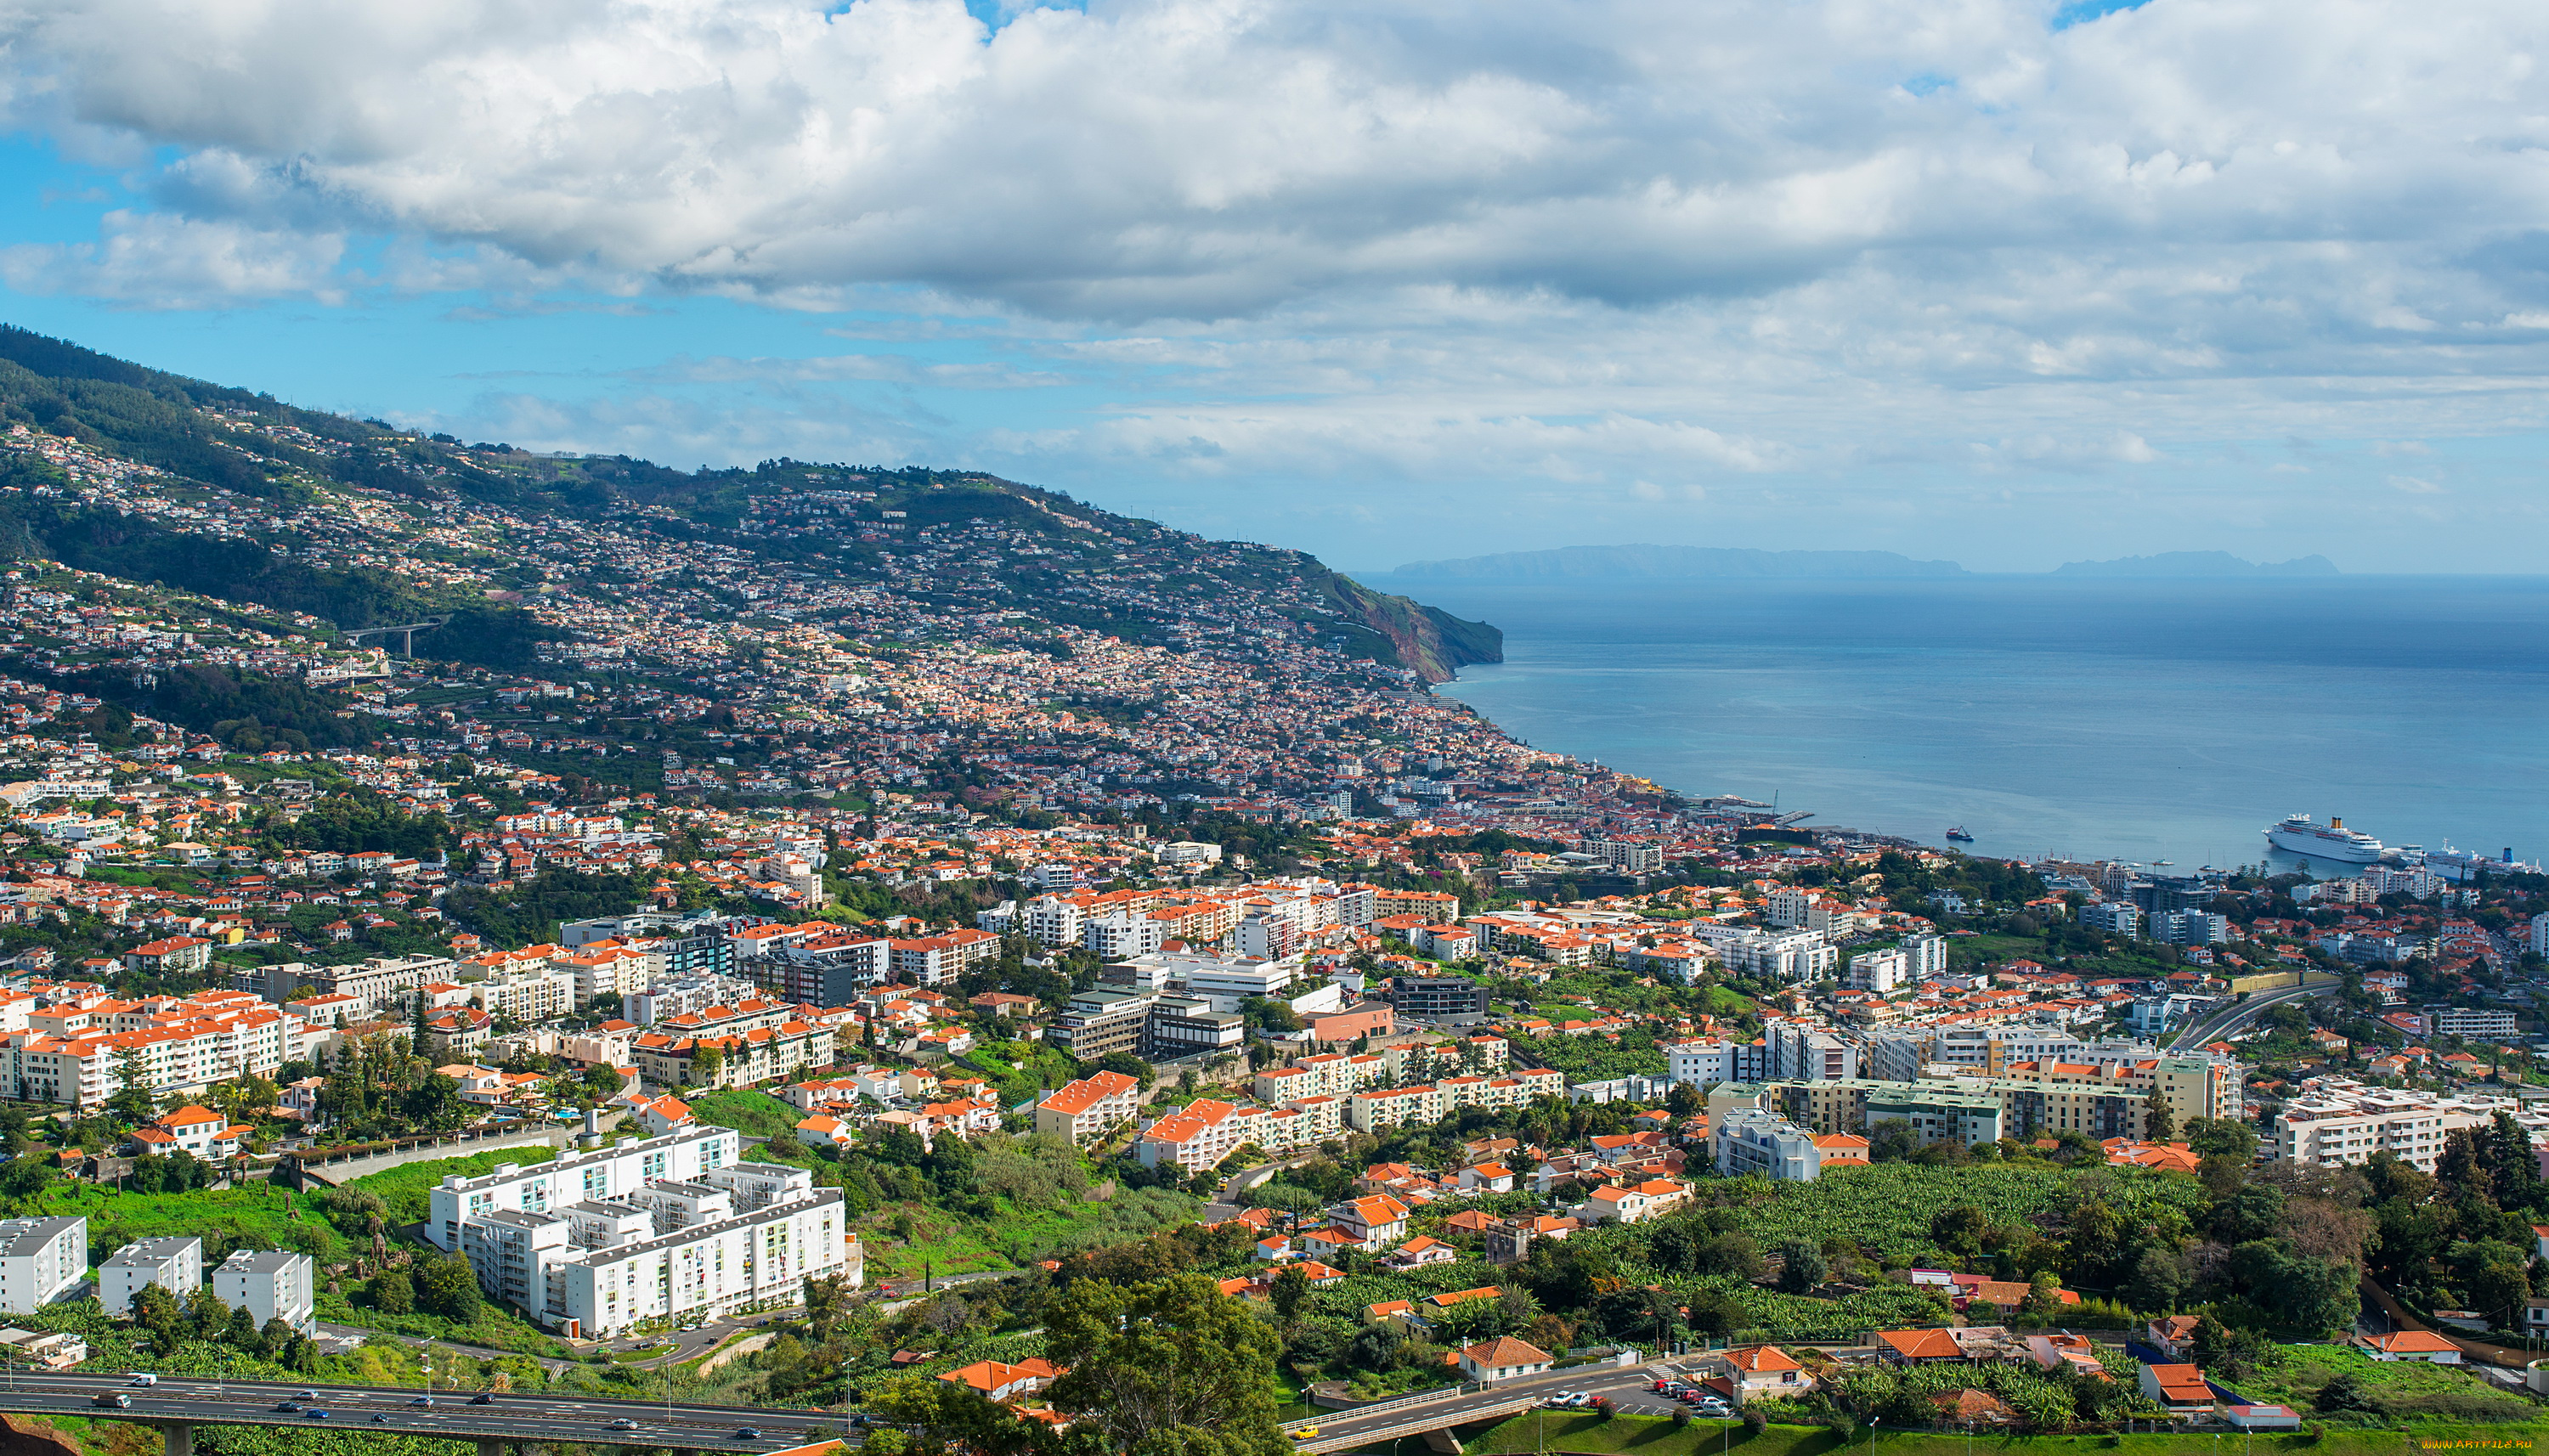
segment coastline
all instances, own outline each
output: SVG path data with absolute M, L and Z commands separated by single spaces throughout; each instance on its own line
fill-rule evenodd
M 1507 662 L 1466 668 L 1434 690 L 1473 706 L 1511 738 L 1661 783 L 1691 797 L 1730 792 L 1816 813 L 1809 825 L 1844 826 L 1945 848 L 1949 825 L 1972 829 L 1971 854 L 2228 866 L 2266 859 L 2265 829 L 2295 812 L 2345 819 L 2389 842 L 2538 859 L 2549 843 L 2549 772 L 2530 725 L 2549 713 L 2549 577 L 2410 578 L 2204 583 L 2008 577 L 1934 583 L 1552 584 L 1389 583 L 1504 628 Z M 2091 646 L 2064 644 L 2094 618 Z

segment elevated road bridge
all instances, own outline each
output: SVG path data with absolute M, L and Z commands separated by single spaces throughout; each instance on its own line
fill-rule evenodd
M 478 1443 L 479 1456 L 507 1456 L 506 1448 L 557 1442 L 620 1445 L 686 1452 L 764 1456 L 841 1438 L 841 1418 L 812 1410 L 614 1400 L 586 1397 L 493 1393 L 485 1405 L 472 1404 L 478 1391 L 433 1392 L 430 1405 L 416 1404 L 420 1388 L 231 1382 L 192 1376 L 162 1376 L 153 1386 L 135 1386 L 128 1375 L 17 1371 L 0 1380 L 0 1410 L 14 1413 L 116 1419 L 156 1426 L 163 1431 L 166 1456 L 193 1456 L 195 1428 L 210 1425 L 327 1428 L 348 1433 L 375 1431 Z M 117 1394 L 130 1399 L 122 1408 L 110 1404 Z

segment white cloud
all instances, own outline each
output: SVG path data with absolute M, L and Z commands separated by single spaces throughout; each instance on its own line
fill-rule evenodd
M 42 295 L 73 294 L 137 308 L 167 309 L 215 307 L 281 296 L 309 296 L 331 302 L 344 296 L 344 282 L 337 270 L 345 252 L 342 234 L 260 228 L 229 220 L 202 221 L 117 210 L 106 214 L 100 241 L 81 244 L 21 244 L 0 249 L 0 279 L 19 292 Z
M 2283 460 L 2198 494 L 2192 479 L 2241 440 L 2435 440 L 2541 428 L 2549 358 L 2549 9 L 2519 0 L 2471 0 L 2440 17 L 2371 0 L 2161 0 L 2057 31 L 2047 0 L 1099 0 L 1086 12 L 1004 3 L 994 32 L 953 0 L 51 0 L 0 16 L 0 113 L 80 154 L 125 167 L 153 210 L 116 213 L 95 244 L 0 250 L 10 285 L 166 309 L 294 296 L 447 295 L 472 318 L 731 298 L 821 316 L 805 325 L 856 340 L 793 359 L 757 340 L 631 358 L 607 402 L 489 396 L 469 433 L 720 460 L 903 451 L 1172 493 L 1209 486 L 1345 499 L 1508 494 L 1517 507 L 1563 513 L 1598 500 L 1679 510 L 1785 509 L 1819 523 L 1919 515 L 1986 473 L 1996 493 L 2170 492 L 2184 521 L 2212 509 L 2255 521 L 2319 488 Z M 998 390 L 1015 411 L 993 428 L 887 401 Z M 1106 403 L 1030 414 L 1065 383 Z

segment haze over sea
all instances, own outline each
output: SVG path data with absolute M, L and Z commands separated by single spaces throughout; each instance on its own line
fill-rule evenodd
M 1503 628 L 1507 662 L 1468 668 L 1443 688 L 1535 745 L 1597 760 L 1691 794 L 1731 792 L 1815 812 L 1816 820 L 1942 845 L 1951 824 L 1972 832 L 1974 853 L 2231 865 L 2264 860 L 2263 827 L 2291 813 L 2333 816 L 2386 842 L 2549 857 L 2549 577 L 2349 577 L 2308 580 L 2074 580 L 2003 575 L 1928 581 L 1421 580 L 1378 574 L 1358 579 Z

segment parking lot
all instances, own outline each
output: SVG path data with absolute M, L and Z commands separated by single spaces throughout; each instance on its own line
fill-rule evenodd
M 1668 1393 L 1652 1388 L 1658 1379 L 1687 1381 L 1695 1384 L 1696 1377 L 1687 1376 L 1677 1365 L 1657 1363 L 1627 1370 L 1609 1371 L 1582 1384 L 1565 1386 L 1563 1390 L 1592 1398 L 1608 1397 L 1621 1413 L 1648 1415 L 1668 1415 L 1677 1410 L 1687 1410 L 1696 1418 L 1726 1418 L 1732 1410 L 1708 1410 L 1673 1399 Z M 1589 1400 L 1582 1409 L 1591 1409 Z

